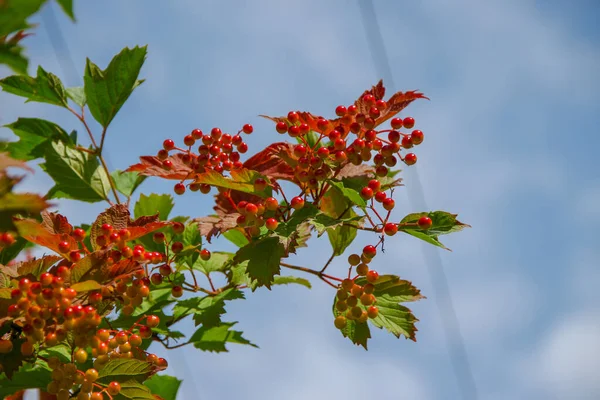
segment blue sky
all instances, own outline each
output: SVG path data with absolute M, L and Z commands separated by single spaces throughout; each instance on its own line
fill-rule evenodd
M 599 4 L 595 1 L 441 1 L 407 2 L 374 0 L 397 90 L 422 90 L 432 101 L 417 101 L 406 110 L 426 134 L 425 142 L 418 148 L 419 164 L 402 173 L 405 180 L 394 214 L 397 218 L 422 209 L 408 200 L 420 181 L 429 208 L 454 212 L 473 228 L 444 239 L 453 252 L 440 252 L 480 399 L 597 399 L 600 395 L 600 317 L 598 224 L 600 220 L 600 170 L 595 149 L 600 145 L 597 128 L 600 111 L 600 57 Z M 166 137 L 180 139 L 193 128 L 235 130 L 248 121 L 256 127 L 249 144 L 256 151 L 278 137 L 271 124 L 256 115 L 283 115 L 292 108 L 330 116 L 337 104 L 348 104 L 379 79 L 366 40 L 356 1 L 203 1 L 152 2 L 132 1 L 76 2 L 77 25 L 69 22 L 55 10 L 77 71 L 82 72 L 86 56 L 102 67 L 124 46 L 149 44 L 149 55 L 141 75 L 146 78 L 112 123 L 107 141 L 110 167 L 123 169 L 137 161 L 137 155 L 154 154 Z M 411 307 L 420 320 L 417 343 L 396 339 L 377 329 L 367 352 L 350 344 L 331 325 L 331 290 L 315 281 L 313 290 L 289 287 L 258 291 L 228 307 L 230 317 L 260 349 L 230 346 L 230 353 L 218 355 L 189 350 L 169 352 L 170 373 L 185 379 L 179 399 L 243 398 L 250 399 L 362 398 L 371 394 L 381 399 L 461 399 L 452 368 L 422 247 L 415 238 L 400 236 L 377 261 L 378 269 L 411 280 L 429 298 Z M 60 123 L 66 130 L 82 128 L 63 110 L 20 100 L 1 93 L 0 122 L 5 125 L 20 116 L 41 116 Z M 39 63 L 73 86 L 82 82 L 61 69 L 58 59 L 67 53 L 55 53 L 43 24 L 27 42 L 32 72 Z M 211 198 L 190 194 L 177 199 L 175 214 L 200 215 L 210 212 Z M 88 222 L 105 207 L 61 201 L 59 207 L 76 222 Z M 294 262 L 309 266 L 325 257 L 328 241 L 313 241 Z M 23 190 L 46 191 L 52 184 L 40 171 L 21 186 Z M 172 184 L 149 179 L 142 187 L 143 192 L 169 192 Z M 0 138 L 12 138 L 9 130 L 2 128 Z M 221 241 L 213 249 L 232 249 Z M 342 271 L 344 259 L 330 267 Z

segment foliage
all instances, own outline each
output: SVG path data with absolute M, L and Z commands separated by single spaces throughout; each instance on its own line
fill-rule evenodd
M 254 131 L 249 123 L 233 134 L 214 128 L 205 133 L 196 128 L 184 137 L 181 147 L 167 138 L 157 154 L 144 156 L 125 171 L 109 171 L 104 160 L 104 144 L 112 121 L 143 79 L 139 78 L 146 55 L 146 47 L 125 48 L 103 69 L 87 59 L 83 88 L 65 88 L 59 77 L 39 67 L 35 77 L 26 75 L 27 64 L 19 44 L 28 19 L 45 1 L 23 0 L 17 8 L 16 1 L 1 1 L 0 60 L 21 74 L 0 79 L 1 89 L 29 101 L 46 103 L 69 110 L 84 127 L 92 144 L 87 146 L 52 121 L 25 117 L 7 125 L 19 139 L 2 145 L 0 157 L 0 398 L 16 394 L 27 388 L 40 388 L 57 398 L 101 398 L 99 394 L 115 399 L 175 399 L 181 380 L 162 374 L 168 363 L 151 352 L 151 342 L 169 349 L 190 345 L 202 351 L 225 352 L 228 344 L 256 346 L 226 318 L 226 304 L 245 299 L 248 292 L 283 284 L 311 285 L 307 279 L 281 273 L 284 269 L 315 276 L 335 290 L 333 305 L 334 324 L 346 338 L 367 349 L 372 327 L 383 328 L 395 336 L 416 340 L 416 316 L 403 304 L 424 298 L 413 284 L 393 274 L 379 275 L 374 267 L 377 254 L 398 230 L 445 249 L 437 237 L 469 227 L 444 211 L 411 213 L 398 222 L 392 221 L 393 195 L 400 185 L 396 164 L 414 165 L 416 154 L 406 152 L 423 141 L 423 132 L 413 129 L 414 118 L 395 116 L 413 101 L 426 97 L 414 91 L 396 93 L 386 100 L 382 81 L 365 92 L 351 105 L 336 107 L 336 117 L 329 119 L 294 110 L 282 117 L 269 117 L 278 133 L 293 138 L 291 142 L 277 141 L 243 160 L 249 148 L 244 138 Z M 175 180 L 174 194 L 216 191 L 214 213 L 204 216 L 171 217 L 175 199 L 169 194 L 141 194 L 133 205 L 130 199 L 148 177 Z M 66 215 L 46 210 L 57 203 L 55 199 L 108 203 L 107 209 L 84 226 L 74 227 Z M 319 270 L 291 264 L 290 259 L 313 237 L 328 235 L 332 254 Z M 26 162 L 42 159 L 42 168 L 56 183 L 45 195 L 13 191 L 23 177 L 14 175 L 16 170 L 32 171 Z M 372 235 L 361 253 L 348 255 L 348 271 L 340 275 L 329 271 L 333 258 L 344 255 L 361 231 Z M 239 247 L 234 253 L 210 251 L 211 239 L 221 235 Z M 193 321 L 196 330 L 189 336 L 175 329 L 184 318 Z M 30 247 L 46 248 L 47 254 L 37 259 L 29 255 Z M 89 129 L 88 114 L 102 127 L 99 136 Z M 71 1 L 61 0 L 59 5 L 74 19 Z M 227 279 L 222 288 L 213 285 L 215 274 Z M 381 125 L 389 121 L 392 129 Z

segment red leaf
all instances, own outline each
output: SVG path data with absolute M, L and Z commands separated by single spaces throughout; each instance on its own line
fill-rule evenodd
M 104 279 L 101 281 L 108 280 L 116 280 L 121 277 L 143 268 L 141 264 L 131 259 L 123 259 L 118 262 L 108 267 L 103 268 L 102 273 Z
M 196 172 L 182 161 L 183 153 L 178 153 L 166 158 L 172 162 L 172 168 L 170 169 L 163 168 L 163 161 L 155 156 L 144 156 L 140 157 L 141 163 L 135 164 L 129 167 L 125 172 L 137 172 L 143 175 L 150 176 L 154 176 L 166 179 L 178 180 L 182 180 L 190 178 L 194 176 Z M 193 154 L 190 154 L 192 163 L 195 163 L 197 156 Z M 202 170 L 197 172 L 204 172 L 203 167 Z
M 148 223 L 143 226 L 129 226 L 128 229 L 131 235 L 129 240 L 133 240 L 167 226 L 172 225 L 172 222 L 163 222 L 157 221 L 159 222 L 154 222 Z
M 48 271 L 50 267 L 63 258 L 59 256 L 53 255 L 48 255 L 42 257 L 38 259 L 34 259 L 17 263 L 10 267 L 10 271 L 6 270 L 4 272 L 14 278 L 18 278 L 27 276 L 32 275 L 36 277 L 36 279 L 39 278 L 42 273 Z
M 77 249 L 78 245 L 74 239 L 68 235 L 64 234 L 56 234 L 52 233 L 42 224 L 30 219 L 16 219 L 15 224 L 20 236 L 31 242 L 50 249 L 60 254 L 59 247 L 59 243 L 65 241 L 69 243 L 71 249 Z
M 68 221 L 66 217 L 62 215 L 57 213 L 44 211 L 41 214 L 43 220 L 42 224 L 46 229 L 52 233 L 57 234 L 65 234 L 70 235 L 73 229 L 72 225 Z
M 272 179 L 282 179 L 290 181 L 294 181 L 294 170 L 282 159 L 286 156 L 290 159 L 294 147 L 290 143 L 282 142 L 278 142 L 270 145 L 247 160 L 243 164 L 244 168 L 254 170 Z
M 159 221 L 159 215 L 157 212 L 157 214 L 150 216 L 142 216 L 128 223 L 128 227 L 144 226 L 144 225 L 155 222 Z
M 362 164 L 357 166 L 353 164 L 349 163 L 344 166 L 339 172 L 335 178 L 341 179 L 345 178 L 362 177 L 372 179 L 374 176 L 374 171 L 373 167 L 368 165 Z

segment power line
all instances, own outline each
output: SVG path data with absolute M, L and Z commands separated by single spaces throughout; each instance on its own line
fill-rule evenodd
M 474 400 L 478 398 L 476 385 L 461 332 L 459 322 L 454 308 L 448 283 L 441 258 L 437 249 L 432 249 L 423 243 L 422 249 L 432 285 L 434 289 L 436 303 L 442 322 L 445 327 L 444 332 L 447 348 L 457 383 L 463 399 Z M 395 92 L 395 87 L 391 68 L 378 21 L 376 17 L 374 6 L 372 0 L 358 0 L 359 7 L 361 14 L 367 40 L 376 69 L 381 78 L 387 82 L 386 86 L 390 88 Z M 417 171 L 413 170 L 413 190 L 408 190 L 408 196 L 412 207 L 427 207 L 423 190 Z

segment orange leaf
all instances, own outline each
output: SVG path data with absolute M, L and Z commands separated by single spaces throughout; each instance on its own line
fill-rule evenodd
M 44 211 L 41 214 L 43 220 L 42 224 L 46 229 L 52 233 L 57 234 L 65 234 L 70 235 L 73 229 L 72 225 L 68 221 L 66 217 L 62 215 L 57 213 Z
M 183 154 L 178 153 L 166 158 L 172 162 L 172 168 L 170 169 L 163 168 L 163 161 L 155 156 L 141 156 L 140 159 L 141 163 L 135 164 L 129 167 L 125 172 L 137 172 L 142 175 L 159 177 L 164 179 L 181 180 L 187 179 L 192 177 L 197 173 L 182 161 Z M 197 156 L 193 154 L 190 154 L 192 162 L 195 163 Z M 204 168 L 201 168 L 200 172 L 204 172 Z
M 236 212 L 221 212 L 218 210 L 219 215 L 203 217 L 193 220 L 198 223 L 198 227 L 201 235 L 206 237 L 209 244 L 213 236 L 217 236 L 237 226 L 237 219 L 240 214 Z
M 142 226 L 129 226 L 128 229 L 131 235 L 129 240 L 133 240 L 167 226 L 172 225 L 172 222 L 162 222 L 159 221 L 155 222 L 148 223 Z
M 20 236 L 31 242 L 50 249 L 60 254 L 59 247 L 59 243 L 65 241 L 70 244 L 70 249 L 78 249 L 78 245 L 74 239 L 68 235 L 64 234 L 56 234 L 51 232 L 42 224 L 30 219 L 16 219 L 14 223 L 18 231 Z

